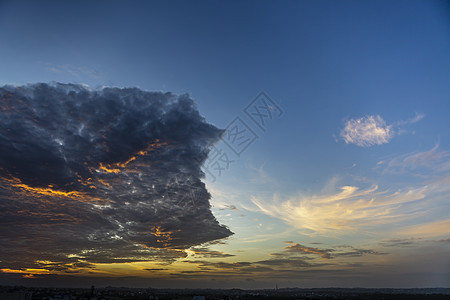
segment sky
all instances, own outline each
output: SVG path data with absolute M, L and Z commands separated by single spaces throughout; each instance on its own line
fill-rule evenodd
M 0 284 L 71 287 L 110 286 L 173 288 L 394 287 L 450 287 L 450 83 L 450 8 L 446 1 L 133 1 L 2 1 L 0 10 Z

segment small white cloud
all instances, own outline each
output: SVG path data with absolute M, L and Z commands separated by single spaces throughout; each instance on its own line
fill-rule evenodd
M 347 144 L 354 144 L 362 147 L 366 147 L 388 143 L 394 134 L 393 130 L 391 125 L 387 125 L 385 121 L 378 115 L 376 116 L 367 116 L 357 119 L 351 119 L 347 121 L 344 128 L 341 132 L 341 136 Z

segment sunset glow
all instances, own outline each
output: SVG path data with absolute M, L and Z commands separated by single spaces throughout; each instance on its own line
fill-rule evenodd
M 0 167 L 0 286 L 38 287 L 127 287 L 227 289 L 340 288 L 450 288 L 450 55 L 448 4 L 441 0 L 291 1 L 132 1 L 8 1 L 0 1 Z

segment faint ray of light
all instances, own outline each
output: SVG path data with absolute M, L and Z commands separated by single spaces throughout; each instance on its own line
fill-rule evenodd
M 164 231 L 161 226 L 154 226 L 151 230 L 151 234 L 155 236 L 157 238 L 157 242 L 162 244 L 165 248 L 166 247 L 170 245 L 169 242 L 173 239 L 171 235 L 173 232 L 168 231 Z
M 108 200 L 90 196 L 82 192 L 75 191 L 71 191 L 67 192 L 59 190 L 53 189 L 53 185 L 50 185 L 46 188 L 33 187 L 23 183 L 21 180 L 15 177 L 10 178 L 12 179 L 2 178 L 0 179 L 9 184 L 13 188 L 17 188 L 21 189 L 24 193 L 28 193 L 32 195 L 36 195 L 36 194 L 54 197 L 64 197 L 81 202 L 91 202 L 100 203 L 111 202 Z
M 34 275 L 49 274 L 51 273 L 50 270 L 44 269 L 27 269 L 29 268 L 22 270 L 18 269 L 14 269 L 4 268 L 5 269 L 0 269 L 0 272 L 10 274 L 22 274 L 21 277 L 26 278 L 34 278 Z

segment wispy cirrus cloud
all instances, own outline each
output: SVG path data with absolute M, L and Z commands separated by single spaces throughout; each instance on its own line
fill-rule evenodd
M 419 113 L 415 113 L 417 114 L 413 117 L 406 120 L 402 120 L 395 123 L 396 126 L 407 125 L 416 123 L 425 118 L 425 114 Z
M 423 177 L 438 175 L 445 172 L 450 172 L 450 151 L 439 149 L 439 144 L 436 144 L 433 148 L 427 151 L 409 153 L 392 158 L 392 159 L 379 162 L 377 167 L 384 167 L 383 172 L 385 173 L 404 174 L 406 173 Z
M 446 181 L 441 181 L 432 184 L 414 188 L 409 188 L 392 192 L 388 190 L 381 191 L 377 186 L 362 189 L 354 186 L 345 186 L 340 188 L 340 192 L 330 194 L 305 196 L 299 195 L 283 199 L 276 195 L 269 201 L 265 201 L 256 197 L 251 198 L 258 210 L 268 215 L 282 220 L 293 227 L 298 229 L 303 234 L 313 236 L 319 235 L 324 236 L 336 236 L 354 233 L 364 233 L 377 232 L 383 225 L 396 224 L 399 231 L 401 222 L 423 216 L 431 208 L 430 203 L 436 199 L 442 200 L 440 195 L 449 190 Z
M 425 182 L 414 183 L 410 186 L 392 191 L 386 188 L 382 191 L 376 184 L 370 187 L 362 188 L 355 186 L 344 186 L 336 190 L 336 183 L 334 179 L 321 193 L 310 195 L 300 195 L 283 198 L 275 194 L 271 200 L 265 200 L 253 196 L 252 201 L 259 211 L 282 220 L 306 235 L 334 236 L 358 232 L 362 233 L 379 232 L 384 225 L 395 225 L 395 230 L 389 231 L 392 236 L 430 237 L 439 236 L 443 237 L 448 236 L 448 219 L 444 218 L 441 207 L 446 204 L 448 194 L 450 190 L 450 155 L 447 150 L 439 150 L 437 145 L 429 151 L 411 153 L 395 157 L 388 161 L 382 161 L 377 164 L 377 168 L 383 168 L 383 173 L 389 172 L 396 174 L 417 174 L 426 179 Z M 409 224 L 412 220 L 416 223 L 413 227 Z
M 405 236 L 433 237 L 436 237 L 445 235 L 450 238 L 450 218 L 444 218 L 446 219 L 435 220 L 430 222 L 419 224 L 411 225 L 403 228 L 397 232 L 397 234 Z

